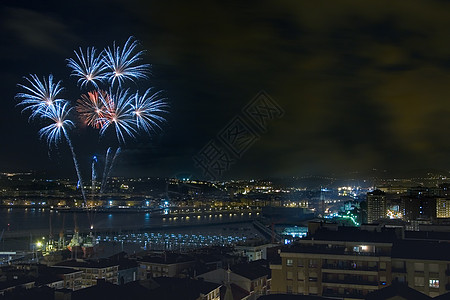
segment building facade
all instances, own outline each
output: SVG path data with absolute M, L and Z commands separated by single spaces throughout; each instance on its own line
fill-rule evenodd
M 371 292 L 391 284 L 395 281 L 405 283 L 410 287 L 432 297 L 443 294 L 450 291 L 450 243 L 428 242 L 413 240 L 393 240 L 389 236 L 384 242 L 379 233 L 378 237 L 370 242 L 370 238 L 365 240 L 348 235 L 340 240 L 336 239 L 315 239 L 303 240 L 295 246 L 281 250 L 281 264 L 271 264 L 272 274 L 272 280 L 271 293 L 284 293 L 338 297 L 349 299 L 363 299 Z M 340 236 L 339 232 L 334 235 Z
M 380 190 L 375 190 L 375 191 L 367 193 L 367 218 L 368 223 L 372 223 L 376 221 L 377 220 L 382 219 L 387 217 L 387 212 L 386 197 L 385 193 Z
M 74 260 L 70 261 L 66 261 L 58 264 L 52 267 L 60 267 L 71 268 L 75 270 L 82 271 L 81 276 L 81 288 L 89 287 L 97 284 L 98 280 L 101 279 L 114 284 L 118 284 L 118 273 L 119 265 L 109 261 L 93 261 Z M 74 285 L 75 283 L 78 281 L 74 281 Z
M 450 199 L 446 198 L 437 198 L 436 201 L 436 217 L 439 218 L 450 218 Z

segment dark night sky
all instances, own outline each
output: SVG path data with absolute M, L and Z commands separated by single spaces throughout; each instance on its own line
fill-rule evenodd
M 230 168 L 225 177 L 270 177 L 312 174 L 337 174 L 381 168 L 404 171 L 423 168 L 450 169 L 450 140 L 447 133 L 450 128 L 450 2 L 434 0 L 386 1 L 160 1 L 131 1 L 46 1 L 2 1 L 0 12 L 1 35 L 0 46 L 1 58 L 2 116 L 0 120 L 0 171 L 43 170 L 58 176 L 74 175 L 67 146 L 63 144 L 49 154 L 46 147 L 37 137 L 38 125 L 27 123 L 27 115 L 21 115 L 14 99 L 23 76 L 32 73 L 42 76 L 51 73 L 64 82 L 66 97 L 74 102 L 79 95 L 75 80 L 69 77 L 70 71 L 65 65 L 65 59 L 73 55 L 73 50 L 79 47 L 94 46 L 101 49 L 115 41 L 122 43 L 131 35 L 135 36 L 146 50 L 145 62 L 153 64 L 153 75 L 149 81 L 137 83 L 142 88 L 152 86 L 165 91 L 170 103 L 170 114 L 161 134 L 128 143 L 114 173 L 126 176 L 191 174 L 201 178 L 201 170 L 195 167 L 192 157 L 226 125 L 261 90 L 266 90 L 286 112 L 283 117 L 268 124 L 266 133 Z M 89 155 L 105 151 L 107 141 L 99 141 L 94 131 L 79 127 L 74 142 L 84 173 L 88 175 Z

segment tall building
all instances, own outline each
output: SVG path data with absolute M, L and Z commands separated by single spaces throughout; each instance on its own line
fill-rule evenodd
M 446 198 L 437 198 L 436 201 L 436 217 L 439 218 L 450 218 L 450 199 Z
M 385 193 L 380 190 L 374 190 L 374 191 L 367 193 L 367 209 L 368 223 L 372 223 L 379 219 L 386 218 L 387 214 L 386 196 Z
M 403 213 L 403 218 L 405 221 L 426 220 L 433 220 L 436 218 L 437 206 L 437 197 L 431 197 L 427 196 L 423 197 L 413 197 L 407 196 L 409 197 L 402 197 L 401 202 Z

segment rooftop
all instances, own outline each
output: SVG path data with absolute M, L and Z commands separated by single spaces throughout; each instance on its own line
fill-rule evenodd
M 413 259 L 440 260 L 450 260 L 450 243 L 448 242 L 427 241 L 411 240 L 398 240 L 394 245 L 392 249 L 392 257 L 398 258 Z
M 244 263 L 238 264 L 231 266 L 231 271 L 239 275 L 249 279 L 254 280 L 265 276 L 270 277 L 271 272 L 267 265 L 267 261 L 263 260 L 256 260 L 258 261 L 253 261 L 248 263 Z
M 113 300 L 134 299 L 138 300 L 143 299 L 153 299 L 149 297 L 151 291 L 140 285 L 135 283 L 131 285 L 116 285 L 111 283 L 98 281 L 98 284 L 84 289 L 78 290 L 72 293 L 71 300 L 106 299 Z
M 331 230 L 327 228 L 319 228 L 313 235 L 309 235 L 302 240 L 312 240 L 335 241 L 358 242 L 386 243 L 391 243 L 397 239 L 396 231 L 392 228 L 381 228 L 380 231 L 370 231 L 362 230 L 358 228 L 354 227 L 340 227 L 336 230 Z
M 108 259 L 100 259 L 98 260 L 70 260 L 61 262 L 54 265 L 54 267 L 60 267 L 79 268 L 106 268 L 115 266 L 119 266 L 119 262 Z
M 432 298 L 414 289 L 409 287 L 406 284 L 396 283 L 395 282 L 388 286 L 370 293 L 366 296 L 366 300 L 371 300 L 396 299 L 404 299 L 425 300 L 432 299 Z
M 143 257 L 137 260 L 140 262 L 143 262 L 161 264 L 173 264 L 194 261 L 194 259 L 190 256 L 175 253 L 169 252 L 165 252 L 165 253 L 149 255 Z
M 194 300 L 198 299 L 201 294 L 205 295 L 222 286 L 219 284 L 197 280 L 181 278 L 159 277 L 158 278 L 154 278 L 154 280 L 160 287 L 152 291 L 152 296 L 155 299 L 160 299 L 169 300 L 173 299 Z

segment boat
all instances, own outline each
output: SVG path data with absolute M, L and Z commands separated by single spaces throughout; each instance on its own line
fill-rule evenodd
M 90 257 L 96 253 L 99 245 L 98 240 L 93 236 L 92 231 L 90 234 L 83 239 L 83 244 L 82 242 L 81 246 L 83 253 L 84 258 L 86 258 Z
M 82 246 L 83 240 L 78 231 L 75 231 L 75 232 L 67 247 L 67 249 L 73 253 L 75 253 L 75 256 L 77 256 L 77 253 L 82 253 Z

